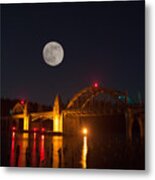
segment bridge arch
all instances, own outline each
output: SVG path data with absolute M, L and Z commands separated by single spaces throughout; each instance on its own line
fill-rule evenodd
M 12 113 L 15 114 L 23 113 L 24 111 L 24 109 L 23 104 L 22 106 L 19 102 L 17 103 L 16 103 L 12 110 Z
M 28 105 L 28 102 L 27 101 L 23 104 L 22 104 L 18 102 L 16 103 L 12 110 L 12 118 L 15 119 L 19 119 L 17 120 L 22 119 L 23 119 L 23 130 L 28 130 L 29 128 L 29 120 L 28 107 L 27 109 Z
M 98 87 L 90 86 L 83 89 L 74 95 L 67 105 L 65 110 L 63 111 L 64 113 L 64 132 L 70 134 L 68 133 L 73 134 L 77 132 L 85 126 L 92 128 L 96 117 L 99 117 L 98 126 L 100 126 L 99 124 L 102 124 L 101 119 L 111 119 L 114 115 L 116 118 L 121 117 L 121 119 L 124 115 L 127 102 L 127 93 L 125 92 L 120 91 L 102 87 L 96 86 Z M 123 99 L 121 98 L 119 97 L 123 97 Z M 107 124 L 111 122 L 109 120 L 109 122 Z M 83 121 L 80 120 L 83 119 Z
M 99 96 L 101 94 L 108 95 L 113 98 L 113 100 L 119 104 L 123 104 L 123 105 L 127 103 L 127 94 L 128 93 L 119 91 L 106 88 L 99 87 L 95 87 L 91 86 L 89 87 L 88 87 L 82 90 L 75 94 L 71 100 L 69 102 L 66 109 L 72 109 L 77 107 L 83 109 L 88 103 L 89 102 L 95 97 Z M 119 98 L 122 97 L 123 97 L 123 99 Z

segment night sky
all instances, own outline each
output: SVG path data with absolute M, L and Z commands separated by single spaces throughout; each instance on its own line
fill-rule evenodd
M 1 65 L 1 96 L 13 99 L 16 98 L 27 98 L 31 101 L 49 105 L 53 103 L 54 98 L 58 93 L 64 102 L 70 99 L 75 93 L 97 81 L 104 87 L 113 88 L 119 90 L 128 90 L 130 97 L 137 98 L 139 91 L 144 99 L 144 92 L 144 13 L 144 1 L 129 2 L 107 2 L 85 3 L 31 4 L 13 4 L 1 6 Z M 65 55 L 63 61 L 59 66 L 51 67 L 44 62 L 42 54 L 42 50 L 45 44 L 50 41 L 57 41 L 63 46 Z

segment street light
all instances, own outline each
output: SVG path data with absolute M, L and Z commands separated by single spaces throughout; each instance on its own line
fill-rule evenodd
M 88 134 L 88 132 L 87 128 L 83 128 L 83 134 L 86 135 Z

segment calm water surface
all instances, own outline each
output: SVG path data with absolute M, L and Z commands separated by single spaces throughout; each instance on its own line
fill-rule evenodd
M 94 133 L 93 136 L 84 136 L 82 135 L 78 137 L 76 136 L 71 137 L 63 136 L 53 136 L 48 134 L 34 133 L 24 133 L 13 132 L 9 133 L 2 133 L 2 137 L 1 158 L 2 166 L 21 167 L 38 167 L 61 168 L 89 168 L 116 169 L 145 169 L 145 152 L 144 143 L 141 144 L 137 141 L 133 142 L 133 144 L 129 144 L 125 139 L 120 136 L 113 135 L 109 138 L 104 135 L 97 136 L 96 137 Z
M 88 151 L 87 136 L 79 137 L 77 142 L 77 138 L 69 137 L 63 138 L 65 137 L 59 136 L 54 136 L 45 134 L 31 133 L 33 134 L 12 132 L 11 139 L 10 144 L 11 142 L 10 151 L 10 166 L 27 167 L 51 167 L 55 168 L 64 167 L 87 168 L 87 153 Z

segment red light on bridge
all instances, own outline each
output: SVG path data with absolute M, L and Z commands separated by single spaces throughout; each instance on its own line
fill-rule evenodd
M 45 128 L 41 128 L 41 131 L 44 132 L 45 132 Z
M 38 129 L 37 128 L 33 128 L 33 130 L 35 133 Z
M 97 87 L 99 86 L 97 82 L 95 82 L 94 85 L 95 88 L 99 88 Z
M 24 101 L 24 100 L 21 100 L 20 102 L 23 106 L 25 102 Z
M 36 132 L 38 131 L 38 128 L 33 128 L 33 131 Z
M 16 131 L 16 127 L 14 125 L 12 128 L 12 131 Z

